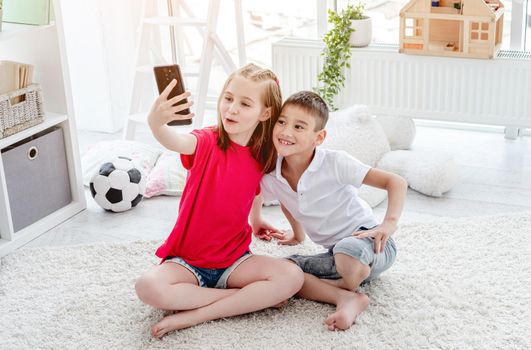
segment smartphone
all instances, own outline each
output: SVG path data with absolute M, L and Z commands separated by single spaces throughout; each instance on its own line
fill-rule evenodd
M 177 83 L 168 96 L 168 100 L 172 98 L 185 92 L 185 89 L 181 72 L 179 67 L 176 63 L 175 65 L 161 66 L 154 66 L 154 73 L 159 93 L 160 94 L 167 86 L 173 79 L 176 79 Z M 187 119 L 185 120 L 176 120 L 172 121 L 167 125 L 192 125 L 192 119 Z M 186 115 L 191 113 L 189 107 L 184 110 L 176 113 L 177 114 Z M 185 99 L 175 104 L 175 105 L 187 103 L 187 99 Z

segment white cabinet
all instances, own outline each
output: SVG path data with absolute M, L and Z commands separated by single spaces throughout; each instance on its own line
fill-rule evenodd
M 34 65 L 34 82 L 41 85 L 46 116 L 44 122 L 35 126 L 8 137 L 0 139 L 0 150 L 6 150 L 19 142 L 51 128 L 56 127 L 61 128 L 64 141 L 65 158 L 72 201 L 44 217 L 18 230 L 14 230 L 10 201 L 17 198 L 17 190 L 6 183 L 6 165 L 0 152 L 0 257 L 16 249 L 86 208 L 81 172 L 79 152 L 76 135 L 76 130 L 73 112 L 69 77 L 64 44 L 64 38 L 62 24 L 62 5 L 60 0 L 54 0 L 54 6 L 56 23 L 48 26 L 31 26 L 3 23 L 3 30 L 0 34 L 0 60 L 11 60 Z M 44 204 L 38 203 L 39 207 Z

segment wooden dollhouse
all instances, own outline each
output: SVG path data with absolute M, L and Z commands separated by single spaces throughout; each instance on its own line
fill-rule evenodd
M 459 57 L 484 58 L 493 58 L 501 45 L 503 28 L 504 6 L 499 0 L 412 0 L 400 11 L 400 52 L 414 54 Z

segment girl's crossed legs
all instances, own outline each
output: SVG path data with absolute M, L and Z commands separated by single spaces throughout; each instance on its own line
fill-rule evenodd
M 141 277 L 136 284 L 137 293 L 140 299 L 147 304 L 162 309 L 180 311 L 164 318 L 152 327 L 152 335 L 159 338 L 170 331 L 189 327 L 206 321 L 248 313 L 274 306 L 289 298 L 299 291 L 304 281 L 303 273 L 298 267 L 284 260 L 269 257 L 253 255 L 237 266 L 230 274 L 227 281 L 227 289 L 206 288 L 198 286 L 198 281 L 194 274 L 184 266 L 169 262 L 159 265 Z

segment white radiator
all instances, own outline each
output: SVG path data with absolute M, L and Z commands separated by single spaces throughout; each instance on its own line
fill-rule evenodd
M 370 47 L 352 50 L 351 69 L 346 71 L 345 87 L 337 100 L 337 106 L 341 108 L 354 104 L 367 104 L 375 114 L 402 115 L 423 119 L 519 127 L 531 127 L 531 53 L 527 54 L 513 51 L 501 51 L 495 59 L 489 60 L 420 56 L 400 54 L 395 46 Z M 317 85 L 317 76 L 323 60 L 320 55 L 323 45 L 320 41 L 294 38 L 287 38 L 273 44 L 273 70 L 278 74 L 284 98 L 299 90 L 310 90 Z

